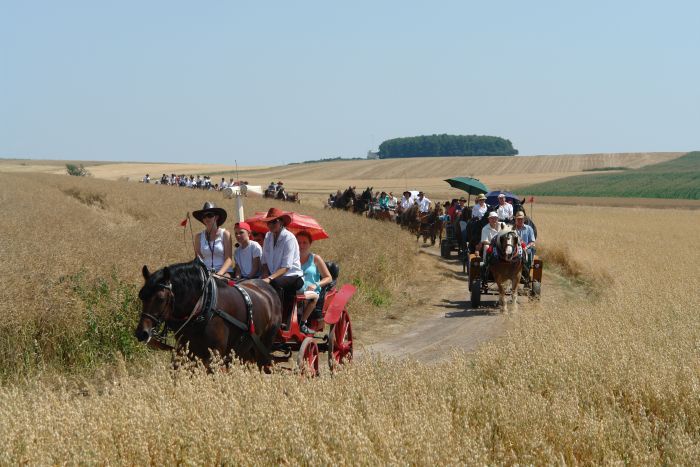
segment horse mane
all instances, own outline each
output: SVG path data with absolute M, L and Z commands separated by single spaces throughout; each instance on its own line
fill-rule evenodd
M 158 270 L 151 274 L 146 282 L 139 292 L 139 298 L 144 301 L 151 297 L 156 291 L 160 289 L 160 285 L 164 283 L 167 268 L 169 279 L 172 285 L 174 294 L 177 295 L 185 290 L 198 290 L 202 288 L 201 267 L 201 261 L 196 258 L 194 260 L 186 263 L 179 263 L 167 266 Z

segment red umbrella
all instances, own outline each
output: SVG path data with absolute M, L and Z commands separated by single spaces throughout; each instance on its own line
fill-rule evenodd
M 327 233 L 313 217 L 293 212 L 288 212 L 284 212 L 291 217 L 291 222 L 285 227 L 295 234 L 301 231 L 306 231 L 310 233 L 313 241 L 329 238 Z M 254 232 L 265 233 L 269 231 L 266 222 L 262 221 L 267 216 L 267 212 L 256 212 L 253 216 L 245 220 L 251 227 Z

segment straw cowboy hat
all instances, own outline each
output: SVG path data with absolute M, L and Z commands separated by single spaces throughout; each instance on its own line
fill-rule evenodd
M 204 216 L 208 213 L 213 213 L 219 217 L 217 225 L 223 225 L 227 217 L 227 212 L 222 208 L 217 207 L 212 203 L 207 201 L 204 204 L 202 209 L 193 212 L 192 215 L 199 221 L 203 223 Z
M 524 218 L 526 217 L 524 212 L 519 210 L 515 216 L 516 220 L 518 218 Z
M 273 221 L 277 219 L 281 219 L 282 223 L 286 226 L 291 222 L 291 218 L 289 214 L 287 214 L 283 211 L 274 207 L 269 209 L 265 218 L 261 219 L 262 222 L 269 222 Z
M 481 200 L 485 200 L 487 199 L 485 195 L 483 194 L 479 194 L 476 198 L 477 201 Z

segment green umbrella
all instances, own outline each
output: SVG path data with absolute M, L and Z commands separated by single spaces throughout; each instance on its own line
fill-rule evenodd
M 470 195 L 485 194 L 490 190 L 486 187 L 483 183 L 477 179 L 470 177 L 457 177 L 444 180 L 449 183 L 452 187 L 460 189 L 466 192 Z

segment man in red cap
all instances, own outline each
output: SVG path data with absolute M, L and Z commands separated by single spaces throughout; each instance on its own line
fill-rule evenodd
M 235 224 L 234 233 L 238 246 L 234 254 L 235 265 L 234 270 L 234 278 L 248 279 L 260 277 L 261 272 L 261 265 L 262 247 L 255 241 L 250 239 L 251 229 L 250 225 L 245 222 L 240 222 Z
M 303 272 L 301 268 L 299 247 L 295 236 L 284 227 L 291 221 L 290 216 L 277 208 L 271 208 L 263 220 L 267 223 L 269 231 L 265 236 L 261 261 L 262 265 L 262 279 L 269 283 L 279 291 L 282 291 L 281 297 L 283 301 L 283 312 L 287 312 L 291 309 L 297 290 L 303 286 Z

